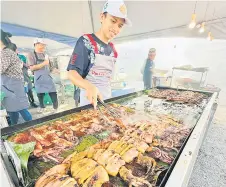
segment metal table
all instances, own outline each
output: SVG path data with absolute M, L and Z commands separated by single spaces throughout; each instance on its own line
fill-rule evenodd
M 201 77 L 200 79 L 199 86 L 201 87 L 202 82 L 204 81 L 204 83 L 205 83 L 207 76 L 208 72 L 208 68 L 207 67 L 201 68 L 194 68 L 188 69 L 177 67 L 173 67 L 172 70 L 173 68 L 171 81 L 170 83 L 170 87 L 172 87 L 172 82 L 174 74 L 175 69 L 176 70 L 183 71 L 188 71 L 197 72 L 201 73 Z

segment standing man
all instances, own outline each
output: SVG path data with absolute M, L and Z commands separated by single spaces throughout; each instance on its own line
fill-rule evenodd
M 9 47 L 11 49 L 15 52 L 16 52 L 18 56 L 22 63 L 22 69 L 24 78 L 24 82 L 27 83 L 28 87 L 27 95 L 28 97 L 29 102 L 31 107 L 37 108 L 38 106 L 35 104 L 33 95 L 32 91 L 33 85 L 32 87 L 32 83 L 28 74 L 28 67 L 29 67 L 27 63 L 27 58 L 23 55 L 18 53 L 17 47 L 16 44 L 12 43 L 11 43 Z
M 154 48 L 152 48 L 149 50 L 148 57 L 145 61 L 142 67 L 141 72 L 143 75 L 144 89 L 151 89 L 152 87 L 152 78 L 155 66 L 154 60 L 156 55 L 156 49 Z
M 34 83 L 37 94 L 40 104 L 40 111 L 38 112 L 43 112 L 45 107 L 44 104 L 44 99 L 45 93 L 48 93 L 51 98 L 53 104 L 53 108 L 56 110 L 58 107 L 58 102 L 56 90 L 55 85 L 51 76 L 50 75 L 49 60 L 48 56 L 45 52 L 46 45 L 43 39 L 37 37 L 34 41 L 34 52 L 29 56 L 30 64 L 30 68 L 34 73 Z
M 113 45 L 110 41 L 119 34 L 125 24 L 130 26 L 131 22 L 127 17 L 127 10 L 125 5 L 123 1 L 109 1 L 106 2 L 100 15 L 100 19 L 101 25 L 100 29 L 96 33 L 88 34 L 84 35 L 79 38 L 74 49 L 71 59 L 67 68 L 69 72 L 69 78 L 73 84 L 81 88 L 80 99 L 80 106 L 92 103 L 96 109 L 97 102 L 97 96 L 101 99 L 106 99 L 111 97 L 111 87 L 110 82 L 113 75 L 116 60 L 118 55 Z

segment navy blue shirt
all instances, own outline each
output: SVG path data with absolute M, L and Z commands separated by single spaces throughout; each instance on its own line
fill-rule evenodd
M 94 63 L 95 56 L 94 47 L 87 36 L 86 35 L 82 35 L 78 40 L 76 44 L 69 63 L 67 68 L 68 72 L 70 70 L 76 70 L 84 79 L 88 73 L 90 69 Z M 97 44 L 98 52 L 98 54 L 109 56 L 114 56 L 114 54 L 112 46 L 103 42 L 93 34 L 91 34 L 92 37 Z

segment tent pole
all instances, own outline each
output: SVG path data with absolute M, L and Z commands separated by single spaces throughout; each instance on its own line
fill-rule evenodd
M 94 29 L 94 23 L 93 19 L 92 6 L 91 0 L 88 0 L 89 8 L 91 20 L 92 28 L 92 32 L 94 33 L 95 32 Z

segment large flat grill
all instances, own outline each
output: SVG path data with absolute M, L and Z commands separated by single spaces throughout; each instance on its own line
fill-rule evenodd
M 152 113 L 155 109 L 160 111 L 163 106 L 163 111 L 166 110 L 166 114 L 169 107 L 177 105 L 173 103 L 165 102 L 160 99 L 152 99 L 151 104 L 149 98 L 143 97 L 144 91 L 138 91 L 140 92 L 133 93 L 118 97 L 109 99 L 105 101 L 107 103 L 112 102 L 121 104 L 136 108 L 136 109 L 141 110 Z M 191 124 L 192 128 L 193 127 L 190 133 L 181 146 L 178 153 L 171 164 L 168 170 L 162 172 L 157 181 L 157 186 L 161 187 L 165 186 L 166 183 L 179 157 L 189 138 L 192 133 L 192 131 L 202 114 L 202 112 L 208 102 L 208 101 L 201 103 L 199 107 L 196 107 L 197 111 L 192 111 L 194 112 L 189 115 L 185 118 L 186 114 L 182 114 L 184 113 L 179 111 L 183 111 L 183 107 L 189 110 L 189 106 L 183 105 L 182 109 L 175 109 L 170 112 L 178 113 L 178 117 L 185 120 L 183 121 L 187 124 Z M 88 109 L 92 107 L 90 104 L 86 106 L 77 108 L 66 111 L 48 116 L 28 122 L 23 123 L 18 126 L 6 127 L 1 130 L 1 135 L 2 139 L 19 132 L 27 129 L 33 127 L 39 126 L 39 125 L 71 114 L 80 112 L 82 110 Z M 20 185 L 22 186 L 15 174 L 16 174 L 16 170 L 13 169 L 18 166 L 18 162 L 14 160 L 14 164 L 10 163 L 8 159 L 6 154 L 3 153 L 2 156 L 6 166 L 8 172 L 13 181 L 16 186 Z M 201 92 L 207 94 L 210 98 L 213 94 L 209 92 Z M 9 152 L 9 147 L 5 141 L 6 145 L 7 152 Z M 161 89 L 169 89 L 167 88 L 158 88 Z M 156 106 L 160 106 L 160 108 L 156 108 Z M 7 153 L 11 155 L 14 153 Z M 182 105 L 177 104 L 181 107 Z M 179 89 L 178 91 L 182 90 Z M 21 176 L 21 174 L 18 175 Z M 11 158 L 12 160 L 12 155 Z

